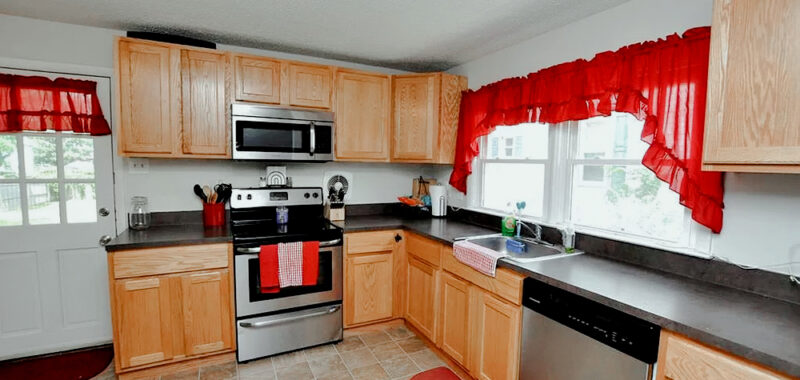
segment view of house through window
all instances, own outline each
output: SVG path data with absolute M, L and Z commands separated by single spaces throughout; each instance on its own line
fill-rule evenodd
M 524 200 L 527 204 L 524 215 L 554 224 L 570 221 L 579 226 L 670 242 L 679 242 L 689 226 L 687 210 L 679 204 L 678 195 L 640 163 L 648 145 L 640 140 L 643 123 L 628 114 L 616 114 L 606 117 L 597 117 L 577 122 L 569 122 L 556 125 L 532 124 L 499 127 L 484 139 L 484 148 L 478 164 L 481 175 L 481 208 L 505 212 L 510 211 L 509 202 Z

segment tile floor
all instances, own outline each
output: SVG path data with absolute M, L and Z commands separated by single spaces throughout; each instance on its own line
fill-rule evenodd
M 424 370 L 447 365 L 411 331 L 401 324 L 381 325 L 355 331 L 346 331 L 344 340 L 337 344 L 325 345 L 240 364 L 233 362 L 162 376 L 161 380 L 207 379 L 222 380 L 236 379 L 247 380 L 280 380 L 357 379 L 373 380 L 388 379 L 407 379 Z M 114 380 L 113 366 L 97 376 L 95 380 Z

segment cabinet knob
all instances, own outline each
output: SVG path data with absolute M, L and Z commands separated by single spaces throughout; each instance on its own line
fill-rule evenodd
M 395 241 L 398 242 L 402 240 L 402 237 L 398 234 L 396 234 L 396 236 L 394 238 Z

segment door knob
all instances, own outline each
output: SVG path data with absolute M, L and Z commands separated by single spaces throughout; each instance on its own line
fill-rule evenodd
M 108 235 L 102 235 L 99 240 L 99 244 L 100 246 L 104 246 L 108 244 L 111 240 L 112 238 Z
M 100 216 L 105 217 L 109 215 L 110 213 L 108 209 L 104 207 L 103 207 L 99 209 L 98 212 Z

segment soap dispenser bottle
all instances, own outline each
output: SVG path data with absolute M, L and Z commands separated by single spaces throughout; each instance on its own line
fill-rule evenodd
M 503 236 L 513 237 L 515 235 L 517 226 L 517 218 L 513 210 L 511 210 L 508 215 L 502 218 L 501 227 L 501 231 Z M 511 205 L 509 201 L 509 206 Z

